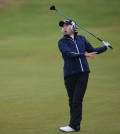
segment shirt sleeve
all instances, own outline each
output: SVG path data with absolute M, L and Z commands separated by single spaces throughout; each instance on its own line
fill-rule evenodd
M 85 54 L 83 53 L 78 53 L 74 52 L 69 48 L 64 40 L 60 40 L 58 43 L 59 50 L 60 50 L 62 54 L 66 56 L 68 58 L 72 58 L 70 59 L 76 58 L 80 58 L 85 56 Z
M 105 46 L 95 48 L 91 45 L 89 41 L 88 42 L 84 36 L 85 48 L 87 52 L 97 52 L 97 54 L 103 53 L 103 52 L 107 50 L 107 47 Z

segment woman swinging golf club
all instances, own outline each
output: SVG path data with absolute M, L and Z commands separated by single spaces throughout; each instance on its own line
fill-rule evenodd
M 103 43 L 105 44 L 101 47 L 95 48 L 88 42 L 84 36 L 78 35 L 77 30 L 78 28 L 75 22 L 71 20 L 64 20 L 66 21 L 61 21 L 59 22 L 59 26 L 62 27 L 62 31 L 64 35 L 63 38 L 60 39 L 58 43 L 59 50 L 61 51 L 64 62 L 64 79 L 65 85 L 69 99 L 70 113 L 70 120 L 69 125 L 64 127 L 60 127 L 60 130 L 64 132 L 73 132 L 80 131 L 80 126 L 82 118 L 82 104 L 84 96 L 87 86 L 89 74 L 90 72 L 87 60 L 86 58 L 94 58 L 96 55 L 101 53 L 105 51 L 109 48 L 109 44 L 107 43 Z

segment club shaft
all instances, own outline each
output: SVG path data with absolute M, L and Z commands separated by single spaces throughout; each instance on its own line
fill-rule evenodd
M 70 18 L 61 12 L 62 11 L 56 10 L 57 12 L 63 16 L 68 19 L 72 19 Z
M 77 26 L 78 26 L 90 34 L 96 38 L 100 41 L 102 42 L 103 41 L 89 31 L 81 25 L 80 24 L 76 22 Z M 56 11 L 63 16 L 68 19 L 72 19 L 61 12 L 62 11 L 57 10 Z
M 78 23 L 76 21 L 77 26 L 78 26 L 90 34 L 94 37 L 101 42 L 102 42 L 104 41 L 93 34 L 88 30 Z M 67 16 L 63 13 L 60 11 L 56 9 L 54 10 L 56 11 L 67 19 L 71 19 L 71 18 Z M 112 49 L 113 49 L 110 45 L 109 47 Z

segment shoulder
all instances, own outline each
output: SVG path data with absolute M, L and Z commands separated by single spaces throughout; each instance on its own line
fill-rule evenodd
M 65 41 L 65 37 L 61 37 L 63 38 L 60 38 L 58 42 Z
M 63 37 L 62 38 L 58 40 L 58 45 L 66 43 L 66 39 L 67 38 Z
M 86 39 L 85 36 L 81 35 L 77 35 L 78 37 L 79 38 L 85 40 Z
M 62 37 L 62 38 L 58 40 L 58 47 L 59 49 L 63 48 L 65 41 L 64 37 Z
M 81 35 L 77 35 L 76 39 L 80 42 L 84 44 L 85 44 L 86 40 L 85 36 Z

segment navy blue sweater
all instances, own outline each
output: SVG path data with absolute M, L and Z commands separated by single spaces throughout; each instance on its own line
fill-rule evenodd
M 64 35 L 63 38 L 60 39 L 58 43 L 58 46 L 62 54 L 62 55 L 64 62 L 64 77 L 70 76 L 70 75 L 83 72 L 90 72 L 89 66 L 85 55 L 85 52 L 97 52 L 97 54 L 99 54 L 107 50 L 107 47 L 105 46 L 100 47 L 96 48 L 92 47 L 92 45 L 88 42 L 84 36 L 78 35 L 76 34 L 78 33 L 75 33 L 74 38 L 73 40 L 70 36 L 66 35 Z

